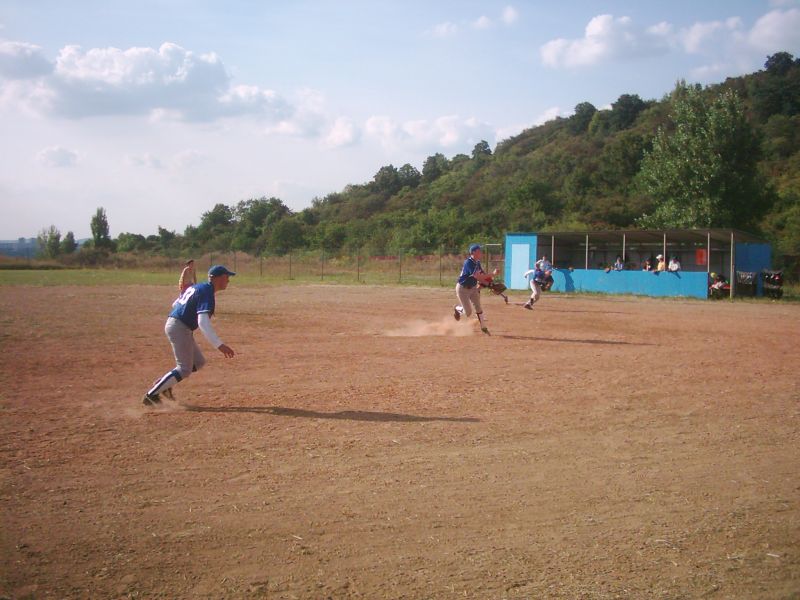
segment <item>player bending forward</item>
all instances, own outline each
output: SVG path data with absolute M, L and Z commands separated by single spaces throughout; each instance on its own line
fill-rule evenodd
M 236 274 L 217 264 L 208 271 L 209 282 L 193 285 L 186 289 L 173 306 L 165 325 L 165 333 L 172 346 L 177 366 L 162 376 L 144 396 L 143 403 L 149 407 L 160 403 L 160 393 L 174 400 L 171 388 L 204 366 L 206 361 L 193 335 L 194 331 L 199 328 L 211 345 L 218 349 L 226 358 L 232 358 L 235 352 L 220 340 L 211 323 L 215 308 L 215 293 L 227 289 L 230 277 Z
M 490 285 L 493 279 L 483 271 L 480 261 L 482 257 L 482 247 L 478 244 L 472 244 L 469 248 L 469 256 L 465 261 L 456 286 L 456 294 L 460 304 L 454 306 L 454 318 L 458 321 L 463 316 L 469 317 L 472 313 L 473 307 L 480 324 L 482 333 L 490 335 L 481 306 L 479 284 Z

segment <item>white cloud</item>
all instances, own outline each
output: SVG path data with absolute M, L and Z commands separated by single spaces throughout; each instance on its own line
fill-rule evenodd
M 284 117 L 292 110 L 287 102 L 272 90 L 261 89 L 257 86 L 239 85 L 232 87 L 227 93 L 218 98 L 222 114 L 226 116 L 241 115 L 258 115 L 267 117 L 271 119 Z
M 71 167 L 77 164 L 78 156 L 76 152 L 60 146 L 51 146 L 40 151 L 37 155 L 37 159 L 40 164 L 49 167 Z
M 27 79 L 39 77 L 50 73 L 53 69 L 53 65 L 45 56 L 41 47 L 36 45 L 22 42 L 5 41 L 0 43 L 0 78 L 13 79 Z
M 733 17 L 723 21 L 698 22 L 680 32 L 679 37 L 681 43 L 685 51 L 690 54 L 697 53 L 702 51 L 709 46 L 717 46 L 725 41 L 725 36 L 731 32 L 739 31 L 742 27 L 741 19 L 737 17 Z
M 582 38 L 572 40 L 560 38 L 549 41 L 540 48 L 540 53 L 543 64 L 552 67 L 576 67 L 591 66 L 610 59 L 636 57 L 667 52 L 668 42 L 665 33 L 667 29 L 665 23 L 651 29 L 642 29 L 636 26 L 629 17 L 624 16 L 616 18 L 612 15 L 606 14 L 596 16 L 589 21 Z
M 476 29 L 487 29 L 492 26 L 492 22 L 490 18 L 484 15 L 482 15 L 471 24 Z
M 699 21 L 677 31 L 671 23 L 663 22 L 644 28 L 636 26 L 630 18 L 599 15 L 588 21 L 583 38 L 573 39 L 558 38 L 549 41 L 540 48 L 541 61 L 547 66 L 571 68 L 595 65 L 606 61 L 659 54 L 671 51 L 681 51 L 686 54 L 706 57 L 708 64 L 695 68 L 693 74 L 702 78 L 740 73 L 757 67 L 768 54 L 784 50 L 797 53 L 800 46 L 800 8 L 773 9 L 759 18 L 749 31 L 739 16 L 713 21 Z
M 501 19 L 506 25 L 510 25 L 514 23 L 518 20 L 518 12 L 513 6 L 509 5 L 504 8 L 502 12 Z
M 540 114 L 535 117 L 533 123 L 535 125 L 541 125 L 556 118 L 560 116 L 565 116 L 564 112 L 559 106 L 555 106 L 547 109 Z
M 334 148 L 350 146 L 359 140 L 360 133 L 355 124 L 350 118 L 344 117 L 339 117 L 334 122 L 324 140 L 324 145 L 330 148 Z
M 396 150 L 400 147 L 414 149 L 451 149 L 455 147 L 466 148 L 475 144 L 482 140 L 492 140 L 495 136 L 494 127 L 473 117 L 463 118 L 457 115 L 446 115 L 433 120 L 408 120 L 401 124 L 387 116 L 372 116 L 365 122 L 364 132 L 367 137 L 376 140 L 386 149 Z
M 451 22 L 447 21 L 434 26 L 430 33 L 435 37 L 440 38 L 445 38 L 453 36 L 458 32 L 458 25 Z
M 130 166 L 137 167 L 141 167 L 155 169 L 162 169 L 164 166 L 161 160 L 157 157 L 149 153 L 145 153 L 141 155 L 129 155 L 125 157 L 125 163 Z
M 125 50 L 111 47 L 84 50 L 80 46 L 68 45 L 60 50 L 54 64 L 49 63 L 38 46 L 17 42 L 4 42 L 0 47 L 0 71 L 5 77 L 28 81 L 6 82 L 1 89 L 6 102 L 11 98 L 23 107 L 44 115 L 53 115 L 72 119 L 110 115 L 149 115 L 156 119 L 171 118 L 192 121 L 209 121 L 227 117 L 250 115 L 270 120 L 285 118 L 292 110 L 275 91 L 245 85 L 231 85 L 231 77 L 220 58 L 214 53 L 198 54 L 172 43 L 164 43 L 158 49 L 133 47 Z
M 266 128 L 266 134 L 277 134 L 305 138 L 312 138 L 320 136 L 325 128 L 328 118 L 325 112 L 325 97 L 320 91 L 308 88 L 303 88 L 296 93 L 291 104 L 291 108 L 285 116 L 274 124 Z
M 207 160 L 207 156 L 204 154 L 195 150 L 184 150 L 174 155 L 171 161 L 171 165 L 175 168 L 180 169 L 184 169 L 198 166 Z
M 747 40 L 752 47 L 765 53 L 772 53 L 785 50 L 794 52 L 800 49 L 800 9 L 792 8 L 784 11 L 778 10 L 770 11 L 757 20 L 753 27 L 747 35 Z

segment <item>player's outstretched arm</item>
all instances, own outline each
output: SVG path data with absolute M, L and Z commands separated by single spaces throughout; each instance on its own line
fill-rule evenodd
M 223 343 L 216 333 L 211 323 L 210 317 L 208 313 L 203 312 L 198 314 L 198 327 L 211 345 L 217 348 L 227 358 L 232 358 L 235 353 L 230 347 Z

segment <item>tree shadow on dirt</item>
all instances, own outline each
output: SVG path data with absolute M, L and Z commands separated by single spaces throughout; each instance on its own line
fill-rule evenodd
M 366 411 L 349 411 L 327 412 L 281 407 L 223 407 L 184 405 L 185 410 L 194 412 L 267 414 L 299 418 L 346 420 L 372 422 L 437 422 L 435 421 L 473 423 L 480 422 L 480 419 L 469 417 L 430 417 L 397 413 Z
M 494 334 L 494 337 L 506 339 L 545 342 L 584 344 L 617 345 L 652 346 L 656 344 L 638 342 L 631 342 L 611 340 L 591 339 L 548 338 L 546 337 L 528 336 L 516 335 Z

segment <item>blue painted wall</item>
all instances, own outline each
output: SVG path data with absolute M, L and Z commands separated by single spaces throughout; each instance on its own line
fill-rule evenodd
M 522 275 L 528 270 L 532 268 L 536 260 L 538 238 L 536 234 L 523 233 L 506 234 L 505 243 L 505 262 L 504 281 L 507 288 L 519 290 L 529 289 L 528 280 Z
M 706 272 L 663 272 L 659 273 L 640 271 L 613 271 L 576 269 L 571 272 L 566 269 L 558 269 L 553 272 L 554 281 L 553 290 L 564 292 L 578 291 L 617 294 L 632 294 L 652 296 L 677 296 L 707 298 L 708 278 Z
M 763 269 L 771 269 L 771 245 L 767 244 L 743 243 L 737 243 L 735 246 L 735 271 L 755 272 L 759 274 L 756 280 L 757 284 L 756 294 L 759 296 L 763 295 L 763 284 L 760 273 Z

